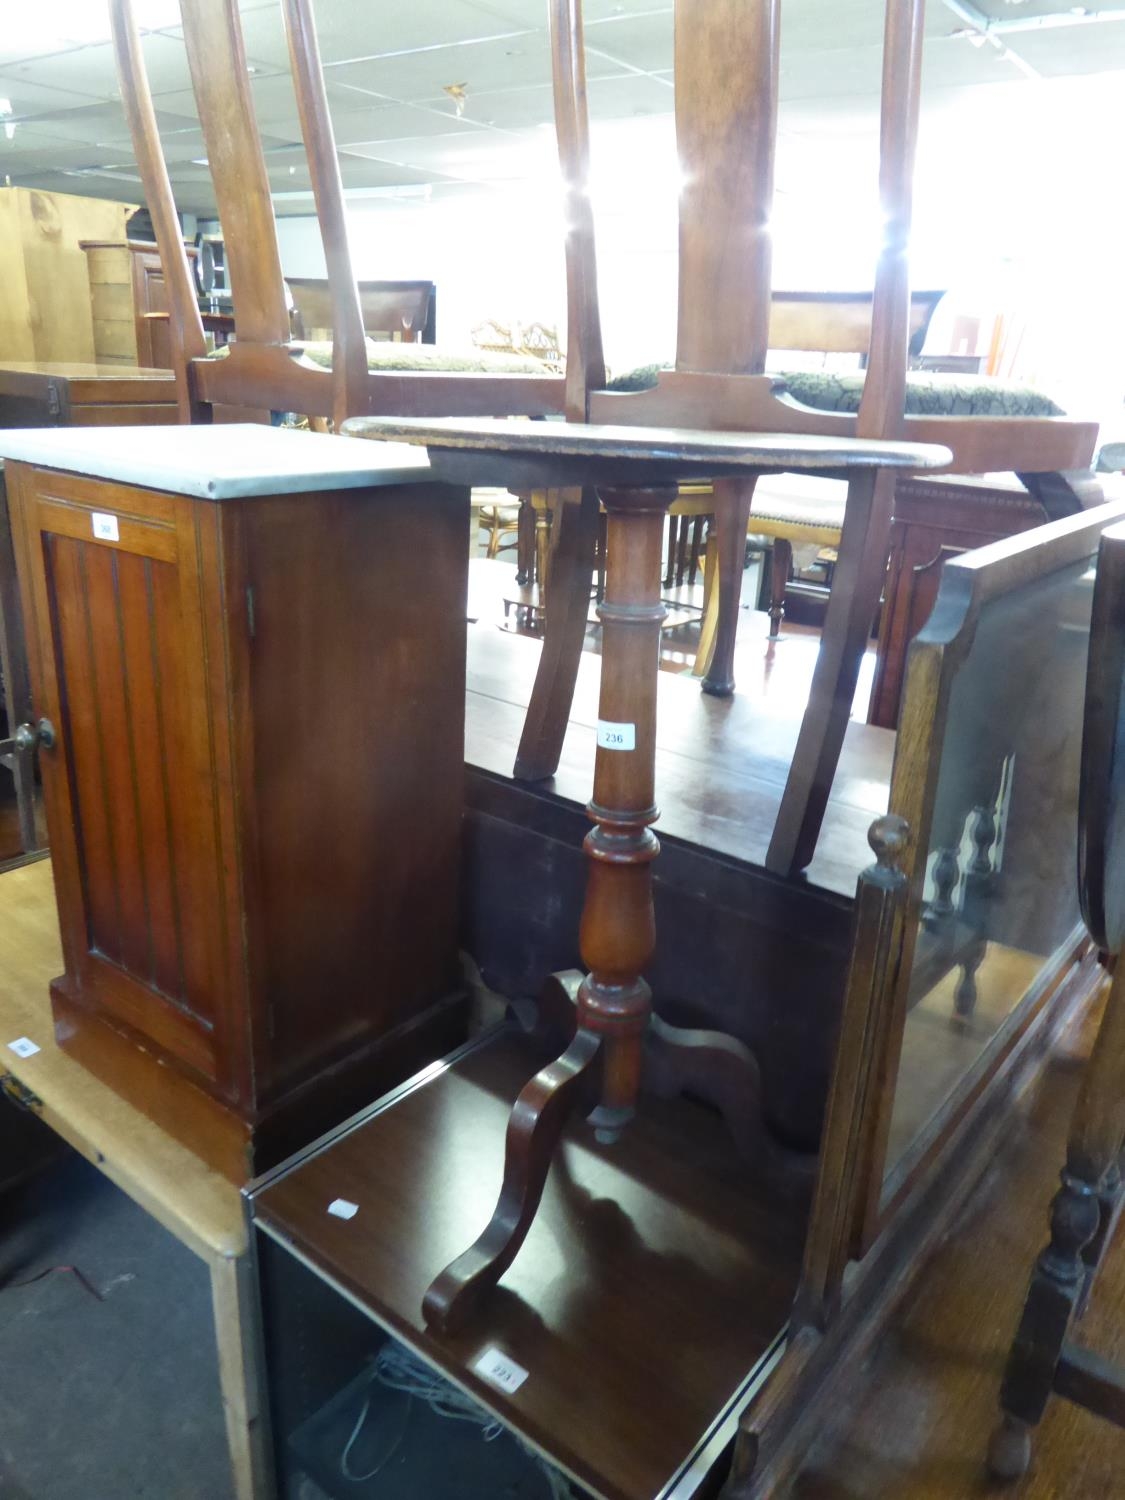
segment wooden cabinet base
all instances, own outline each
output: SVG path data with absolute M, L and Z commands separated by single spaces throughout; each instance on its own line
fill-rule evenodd
M 245 1118 L 147 1049 L 139 1033 L 127 1034 L 80 1004 L 64 976 L 49 987 L 57 1043 L 72 1057 L 134 1107 L 236 1185 L 242 1185 L 373 1100 L 433 1058 L 448 1052 L 464 1041 L 468 1001 L 463 994 L 451 995 L 404 1027 L 316 1079 L 280 1106 L 253 1121 Z

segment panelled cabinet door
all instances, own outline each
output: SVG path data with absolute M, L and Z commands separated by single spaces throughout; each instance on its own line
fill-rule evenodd
M 215 615 L 218 579 L 210 576 L 201 526 L 215 527 L 214 506 L 38 470 L 23 470 L 19 499 L 35 634 L 36 709 L 57 727 L 56 745 L 41 756 L 68 977 L 80 1001 L 174 1057 L 223 1094 L 237 1094 L 229 1025 L 236 952 L 226 915 L 230 868 L 223 787 L 229 787 L 229 769 L 215 721 L 215 678 L 225 657 L 221 618 Z

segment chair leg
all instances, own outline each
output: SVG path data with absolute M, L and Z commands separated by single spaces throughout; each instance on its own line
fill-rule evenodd
M 674 583 L 677 588 L 681 587 L 685 580 L 687 564 L 687 551 L 691 521 L 689 517 L 683 515 L 679 520 Z
M 1001 1392 L 1002 1422 L 992 1437 L 987 1463 L 997 1478 L 1017 1478 L 1029 1464 L 1031 1430 L 1040 1422 L 1053 1389 L 1074 1396 L 1067 1379 L 1069 1361 L 1065 1338 L 1088 1288 L 1087 1247 L 1096 1239 L 1105 1209 L 1102 1201 L 1104 1185 L 1116 1167 L 1121 1142 L 1123 1106 L 1120 1083 L 1125 1067 L 1125 967 L 1117 968 L 1083 1084 L 1070 1135 L 1062 1185 L 1051 1206 L 1051 1240 L 1036 1263 L 1019 1326 L 1010 1354 Z
M 572 491 L 560 497 L 555 519 L 558 532 L 551 560 L 551 585 L 547 598 L 542 652 L 513 773 L 516 779 L 532 781 L 549 778 L 557 770 L 569 716 L 586 627 L 599 526 L 599 506 L 594 490 L 583 490 L 580 498 Z
M 676 516 L 669 516 L 667 524 L 667 558 L 664 576 L 662 581 L 665 589 L 670 588 L 673 584 L 678 530 L 680 518 Z
M 769 615 L 770 623 L 769 640 L 779 639 L 784 614 L 786 591 L 792 569 L 792 547 L 788 539 L 778 536 L 773 539 L 771 566 L 771 585 Z
M 691 535 L 691 543 L 687 581 L 689 586 L 695 585 L 699 562 L 703 534 L 704 516 L 696 516 L 693 521 Z
M 521 496 L 518 514 L 517 535 L 517 566 L 516 583 L 521 587 L 527 585 L 531 580 L 535 564 L 535 543 L 536 521 L 534 506 L 528 496 Z
M 717 545 L 712 518 L 704 559 L 704 597 L 696 656 L 692 671 L 692 676 L 703 677 L 713 656 L 719 608 L 718 567 Z
M 552 560 L 552 532 L 553 522 L 552 507 L 545 503 L 541 508 L 537 509 L 535 519 L 535 569 L 540 610 L 546 611 Z M 566 502 L 561 502 L 558 509 L 566 509 Z
M 893 509 L 894 477 L 885 470 L 858 476 L 850 482 L 836 568 L 809 699 L 766 860 L 767 869 L 787 876 L 805 869 L 812 859 L 843 743 L 859 673 L 884 580 Z
M 734 691 L 734 657 L 746 548 L 746 539 L 755 480 L 715 482 L 716 508 L 712 531 L 718 550 L 718 610 L 713 649 L 709 657 L 701 662 L 697 656 L 697 673 L 701 663 L 704 669 L 702 691 L 715 696 L 730 696 Z

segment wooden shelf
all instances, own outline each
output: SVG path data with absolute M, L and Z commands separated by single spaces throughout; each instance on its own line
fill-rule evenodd
M 677 1475 L 686 1477 L 705 1453 L 710 1464 L 756 1375 L 768 1364 L 789 1314 L 804 1236 L 804 1209 L 757 1185 L 714 1114 L 689 1102 L 648 1099 L 618 1145 L 601 1148 L 581 1118 L 568 1127 L 538 1217 L 520 1254 L 475 1321 L 456 1337 L 436 1337 L 422 1324 L 422 1296 L 434 1274 L 475 1237 L 489 1217 L 499 1183 L 507 1115 L 518 1090 L 550 1054 L 518 1033 L 493 1031 L 440 1069 L 381 1101 L 296 1162 L 265 1179 L 253 1195 L 255 1221 L 358 1305 L 582 1484 L 610 1500 L 648 1500 Z M 510 1397 L 484 1381 L 472 1367 L 493 1346 L 530 1373 Z M 326 1213 L 336 1197 L 358 1204 L 358 1213 L 347 1222 Z

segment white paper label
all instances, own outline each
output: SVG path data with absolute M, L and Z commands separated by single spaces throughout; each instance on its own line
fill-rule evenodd
M 617 751 L 634 751 L 636 742 L 636 727 L 634 723 L 618 723 L 599 720 L 597 726 L 597 743 L 600 748 Z
M 119 541 L 119 531 L 118 518 L 114 514 L 93 512 L 92 517 L 92 527 L 94 537 L 102 540 Z
M 329 1214 L 344 1220 L 351 1220 L 358 1211 L 358 1205 L 347 1200 L 336 1199 L 329 1206 L 327 1211 Z
M 21 1037 L 8 1044 L 9 1050 L 21 1058 L 30 1058 L 42 1049 L 27 1037 Z
M 487 1350 L 478 1360 L 474 1366 L 476 1373 L 507 1393 L 514 1394 L 528 1378 L 528 1371 L 494 1347 Z

